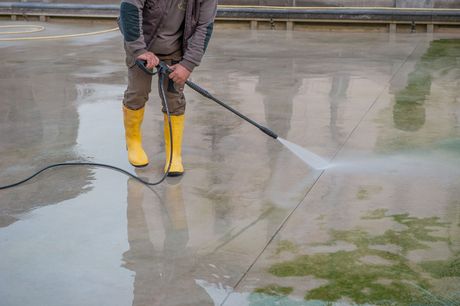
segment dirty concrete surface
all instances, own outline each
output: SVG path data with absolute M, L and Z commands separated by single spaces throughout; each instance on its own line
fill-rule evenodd
M 188 107 L 183 151 L 186 175 L 150 189 L 122 174 L 105 169 L 85 167 L 52 170 L 22 186 L 0 192 L 0 300 L 2 305 L 316 305 L 336 304 L 457 305 L 460 298 L 460 83 L 460 36 L 449 34 L 322 33 L 230 30 L 217 29 L 203 63 L 193 74 L 193 80 L 247 115 L 277 132 L 280 136 L 298 144 L 331 161 L 331 167 L 323 172 L 304 164 L 280 144 L 217 105 L 187 89 Z M 120 35 L 116 32 L 96 36 L 46 41 L 0 42 L 0 174 L 0 186 L 16 181 L 51 163 L 82 160 L 115 164 L 152 181 L 160 176 L 164 161 L 160 105 L 154 84 L 143 127 L 144 144 L 152 163 L 145 169 L 135 171 L 127 161 L 123 135 L 121 101 L 127 78 Z M 80 33 L 110 28 L 114 25 L 32 23 L 45 26 L 45 31 L 28 35 Z

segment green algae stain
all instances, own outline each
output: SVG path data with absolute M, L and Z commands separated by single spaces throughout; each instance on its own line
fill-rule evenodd
M 370 198 L 372 194 L 374 194 L 380 192 L 382 189 L 382 187 L 380 186 L 364 185 L 366 186 L 360 186 L 356 194 L 356 198 L 360 200 L 365 200 Z
M 447 237 L 432 236 L 432 232 L 437 231 L 442 228 L 447 228 L 450 223 L 440 222 L 438 217 L 420 218 L 411 217 L 407 214 L 400 214 L 385 216 L 385 211 L 381 210 L 371 212 L 371 216 L 375 219 L 389 218 L 398 223 L 406 227 L 401 230 L 396 230 L 390 229 L 386 231 L 381 235 L 371 236 L 363 230 L 357 229 L 346 231 L 331 231 L 333 241 L 341 240 L 352 243 L 359 247 L 367 247 L 372 244 L 377 245 L 393 244 L 399 246 L 404 254 L 411 250 L 424 249 L 429 247 L 426 242 L 448 241 Z M 364 219 L 369 219 L 369 215 L 365 215 Z
M 392 244 L 400 246 L 404 255 L 409 251 L 430 248 L 426 243 L 431 242 L 443 241 L 448 242 L 448 238 L 436 236 L 432 235 L 432 232 L 438 231 L 439 229 L 448 227 L 450 223 L 440 222 L 438 217 L 420 218 L 411 217 L 407 214 L 401 214 L 397 215 L 393 215 L 387 216 L 398 223 L 406 226 L 405 229 L 398 231 L 392 229 L 388 230 L 382 235 L 372 237 L 370 241 L 371 244 Z
M 255 289 L 254 292 L 258 293 L 262 293 L 267 295 L 278 296 L 285 296 L 290 294 L 293 290 L 293 288 L 291 287 L 284 287 L 273 284 L 267 286 L 266 287 L 260 288 Z
M 329 283 L 309 291 L 305 296 L 306 301 L 312 299 L 327 301 L 336 301 L 343 297 L 347 297 L 358 303 L 380 303 L 386 300 L 390 300 L 407 303 L 415 301 L 417 297 L 420 299 L 418 292 L 404 283 L 409 281 L 422 288 L 428 288 L 428 284 L 415 272 L 410 268 L 404 257 L 383 251 L 367 249 L 359 249 L 352 251 L 340 251 L 333 253 L 300 256 L 292 261 L 276 264 L 269 269 L 270 273 L 279 277 L 311 275 L 321 279 L 328 279 Z M 390 265 L 370 264 L 364 264 L 358 259 L 371 254 L 384 258 L 392 259 L 394 263 Z M 381 278 L 391 280 L 391 284 L 382 284 L 378 282 Z
M 365 303 L 376 303 L 379 305 L 385 304 L 390 305 L 407 305 L 411 303 L 415 303 L 423 299 L 421 295 L 414 292 L 413 288 L 406 284 L 399 282 L 395 282 L 385 286 L 380 284 L 371 283 L 367 283 L 367 279 L 361 279 L 351 282 L 348 281 L 324 286 L 309 292 L 305 297 L 305 299 L 317 299 L 329 301 L 335 301 L 344 296 L 351 296 L 356 303 L 364 304 Z M 368 290 L 362 290 L 363 287 Z M 396 304 L 395 301 L 399 301 Z
M 357 199 L 362 200 L 368 199 L 369 197 L 369 192 L 366 190 L 362 188 L 360 188 L 357 193 L 356 195 Z
M 282 306 L 332 306 L 332 303 L 325 303 L 320 301 L 312 303 L 300 300 L 294 300 L 287 296 L 283 296 L 271 295 L 263 293 L 251 293 L 248 298 L 249 303 L 250 301 L 250 306 L 269 306 L 273 305 Z
M 277 250 L 276 248 L 275 254 L 278 255 L 283 252 L 287 252 L 296 253 L 298 252 L 298 247 L 292 242 L 288 240 L 282 240 L 278 242 Z
M 425 261 L 419 264 L 425 271 L 429 272 L 432 276 L 436 278 L 451 277 L 460 277 L 460 253 L 455 256 L 445 261 Z
M 345 231 L 337 230 L 330 230 L 331 239 L 322 245 L 330 245 L 340 241 L 344 241 L 355 245 L 356 249 L 350 251 L 342 250 L 331 253 L 322 253 L 310 255 L 301 255 L 292 260 L 274 264 L 267 270 L 272 274 L 278 277 L 295 277 L 312 276 L 319 279 L 328 280 L 328 283 L 308 291 L 304 296 L 304 300 L 317 300 L 332 302 L 345 298 L 350 299 L 356 303 L 363 303 L 397 305 L 419 304 L 427 305 L 425 301 L 435 299 L 442 302 L 442 297 L 435 297 L 430 291 L 431 285 L 429 280 L 418 266 L 408 260 L 405 256 L 408 252 L 413 250 L 429 248 L 428 242 L 447 241 L 444 237 L 435 236 L 432 232 L 448 227 L 449 223 L 441 222 L 438 217 L 420 218 L 412 217 L 406 214 L 387 215 L 385 209 L 371 211 L 363 219 L 378 219 L 389 218 L 401 226 L 401 230 L 388 230 L 379 235 L 372 235 L 363 229 L 359 228 Z M 457 276 L 459 260 L 457 259 L 446 262 L 425 262 L 420 267 L 438 277 Z M 401 251 L 398 253 L 372 248 L 376 245 L 397 245 Z
M 367 220 L 371 220 L 382 219 L 385 217 L 388 210 L 386 209 L 378 209 L 371 211 L 367 213 L 367 214 L 362 217 L 362 219 Z

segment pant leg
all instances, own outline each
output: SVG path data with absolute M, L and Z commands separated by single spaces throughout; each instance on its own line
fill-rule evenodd
M 186 100 L 183 91 L 184 87 L 175 83 L 166 76 L 163 85 L 168 103 L 168 107 L 171 115 L 175 115 L 176 116 L 185 114 Z M 179 63 L 182 58 L 181 52 L 179 51 L 167 56 L 159 56 L 160 60 L 164 61 L 168 65 L 173 65 Z M 163 113 L 167 113 L 166 112 L 164 101 L 162 101 L 162 109 Z M 160 97 L 161 99 L 161 93 L 159 93 Z
M 124 94 L 123 105 L 129 109 L 133 110 L 137 110 L 143 108 L 149 97 L 149 93 L 151 92 L 151 88 L 152 76 L 147 74 L 140 69 L 136 64 L 128 69 L 128 86 Z

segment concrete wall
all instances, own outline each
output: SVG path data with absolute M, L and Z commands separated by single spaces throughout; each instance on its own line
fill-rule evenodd
M 460 0 L 219 0 L 219 4 L 248 5 L 260 5 L 283 6 L 316 6 L 323 7 L 327 6 L 348 7 L 390 7 L 413 8 L 460 8 Z M 117 4 L 121 2 L 118 0 L 38 0 L 0 0 L 0 2 L 33 2 L 56 3 L 77 3 L 100 4 Z
M 295 6 L 318 7 L 361 7 L 365 6 L 370 7 L 394 7 L 395 3 L 395 0 L 219 0 L 219 4 L 229 4 L 260 5 L 283 6 Z
M 396 7 L 409 8 L 460 8 L 460 0 L 396 0 Z
M 297 6 L 340 7 L 389 7 L 412 8 L 460 8 L 460 0 L 219 0 L 220 4 L 264 5 L 283 6 Z

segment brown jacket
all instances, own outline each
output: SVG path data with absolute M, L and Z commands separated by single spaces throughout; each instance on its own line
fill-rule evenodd
M 122 0 L 120 8 L 120 15 L 118 21 L 119 26 L 124 38 L 124 44 L 127 56 L 127 66 L 133 67 L 136 57 L 148 51 L 154 42 L 157 33 L 162 24 L 163 19 L 167 17 L 167 4 L 168 0 Z M 194 67 L 199 65 L 206 49 L 212 33 L 214 20 L 217 9 L 217 0 L 187 0 L 184 24 L 184 29 L 182 46 L 183 58 L 180 63 L 192 72 Z

